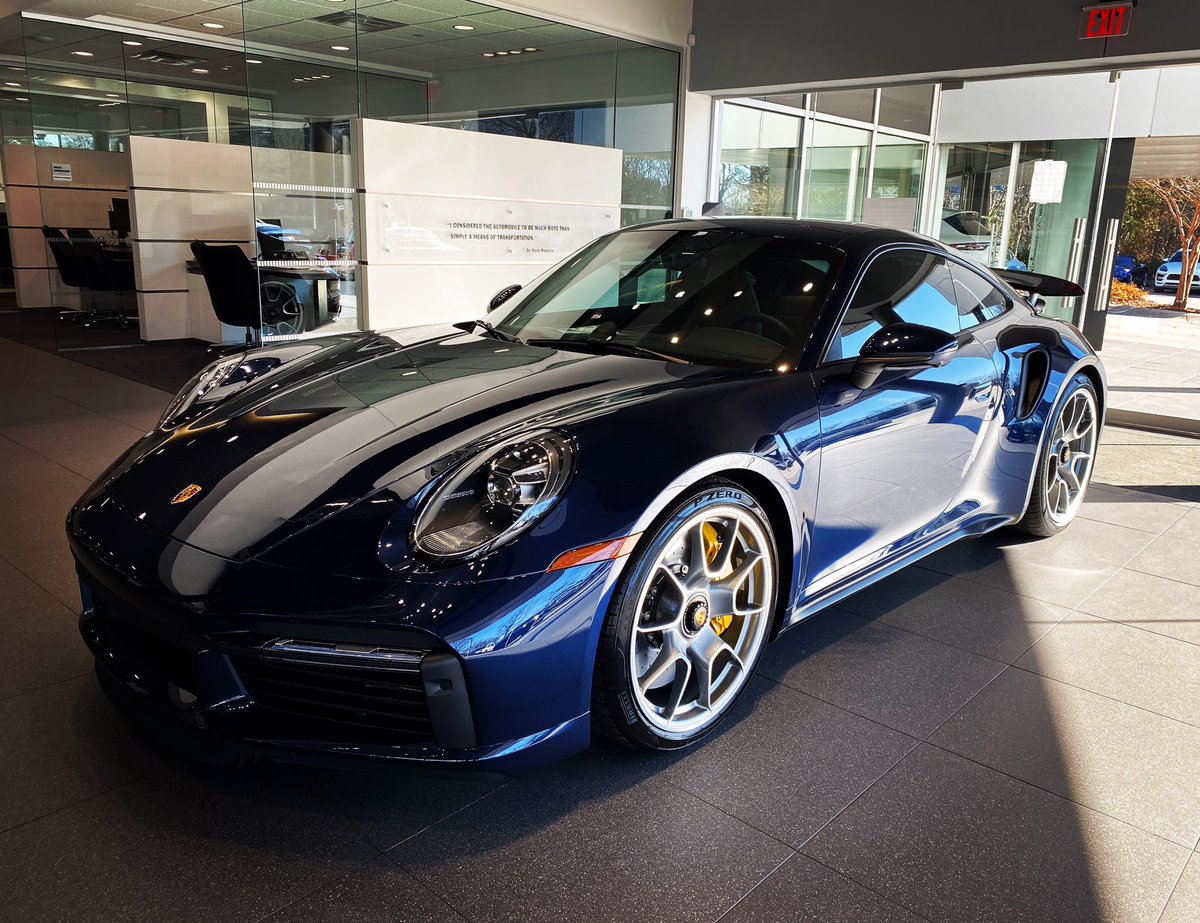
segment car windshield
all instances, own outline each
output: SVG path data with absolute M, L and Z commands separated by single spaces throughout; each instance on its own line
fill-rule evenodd
M 977 236 L 989 236 L 991 232 L 984 218 L 977 212 L 959 212 L 945 215 L 942 220 L 955 230 L 966 235 Z
M 1169 263 L 1182 263 L 1182 250 L 1180 249 L 1175 252 L 1167 261 Z
M 756 234 L 734 228 L 684 230 L 661 228 L 623 231 L 597 240 L 488 318 L 500 335 L 514 336 L 525 342 L 593 352 L 615 352 L 675 358 L 683 361 L 759 368 L 771 366 L 784 354 L 808 341 L 836 270 L 838 251 L 797 239 Z

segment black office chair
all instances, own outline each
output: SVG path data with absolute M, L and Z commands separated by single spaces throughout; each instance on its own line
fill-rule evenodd
M 210 245 L 198 240 L 189 244 L 204 277 L 216 317 L 224 324 L 246 328 L 246 345 L 259 345 L 263 333 L 282 335 L 300 333 L 305 329 L 305 315 L 293 288 L 285 283 L 274 281 L 259 282 L 258 271 L 238 245 Z
M 87 239 L 73 238 L 57 229 L 43 225 L 42 232 L 49 247 L 63 284 L 90 293 L 91 307 L 89 311 L 62 311 L 59 315 L 85 326 L 110 321 L 126 328 L 132 321 L 126 313 L 121 295 L 134 289 L 133 261 L 111 261 L 105 259 L 100 241 L 88 235 Z M 117 311 L 100 311 L 96 297 L 96 292 L 111 292 L 117 295 Z

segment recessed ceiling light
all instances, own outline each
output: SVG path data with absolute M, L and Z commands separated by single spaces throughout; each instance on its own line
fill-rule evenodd
M 134 47 L 141 47 L 143 43 L 138 41 L 130 40 L 125 40 L 121 43 L 124 45 Z
M 105 96 L 112 98 L 119 98 L 121 94 L 115 93 L 105 93 Z
M 223 24 L 214 22 L 203 22 L 202 26 L 209 29 L 213 29 L 218 30 L 226 28 Z
M 342 52 L 350 50 L 350 47 L 344 45 L 336 44 L 330 46 L 331 50 Z
M 499 51 L 495 53 L 498 56 L 505 56 L 509 54 L 509 52 L 505 51 Z
M 192 68 L 192 73 L 201 74 L 208 74 L 210 70 L 203 68 Z
M 13 97 L 14 101 L 28 101 L 28 97 Z
M 246 64 L 259 64 L 264 63 L 259 59 L 246 59 Z
M 537 52 L 539 49 L 535 47 L 527 47 L 523 49 L 526 52 Z
M 4 86 L 13 87 L 20 87 L 20 83 L 16 82 L 5 82 Z
M 95 55 L 92 52 L 84 51 L 77 51 L 79 50 L 71 52 L 72 55 L 83 57 L 91 57 Z
M 490 52 L 486 52 L 488 53 L 483 53 L 482 56 L 487 58 L 491 58 L 495 56 L 495 54 Z
M 509 54 L 514 55 L 518 55 L 523 53 L 522 50 L 518 49 L 514 49 L 509 51 Z
M 467 24 L 456 24 L 452 27 L 456 30 L 463 31 L 475 31 L 475 26 Z

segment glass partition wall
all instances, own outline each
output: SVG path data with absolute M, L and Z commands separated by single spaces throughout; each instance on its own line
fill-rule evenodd
M 1087 254 L 1088 226 L 1095 193 L 1099 161 L 1103 151 L 1101 140 L 1080 140 L 958 144 L 942 146 L 940 162 L 942 214 L 934 235 L 961 253 L 991 267 L 1035 271 L 1074 280 L 1083 279 Z M 1065 319 L 1073 319 L 1077 299 L 1047 299 L 1045 313 Z M 1054 171 L 1058 177 L 1048 186 L 1038 180 Z
M 344 0 L 248 0 L 219 8 L 194 0 L 139 7 L 134 21 L 75 22 L 67 0 L 48 0 L 38 11 L 8 18 L 9 34 L 0 33 L 0 68 L 8 67 L 0 100 L 5 166 L 17 168 L 5 191 L 37 201 L 10 235 L 24 265 L 15 271 L 19 305 L 106 314 L 103 321 L 58 326 L 71 346 L 167 339 L 238 342 L 246 331 L 195 307 L 204 282 L 190 248 L 192 238 L 239 249 L 254 263 L 263 337 L 305 337 L 358 328 L 365 323 L 358 297 L 366 269 L 357 242 L 359 178 L 355 176 L 354 120 L 367 117 L 621 149 L 624 154 L 620 222 L 627 225 L 673 214 L 680 53 L 466 0 Z M 129 292 L 97 291 L 64 282 L 40 225 L 71 223 L 60 201 L 67 191 L 95 199 L 84 222 L 103 244 L 105 258 L 128 255 Z M 118 299 L 131 324 L 107 323 Z M 101 181 L 94 170 L 101 155 L 112 155 Z
M 931 85 L 873 90 L 835 90 L 720 101 L 717 137 L 718 153 L 710 194 L 727 215 L 768 215 L 843 220 L 865 220 L 914 231 L 921 225 L 921 204 L 930 153 L 930 132 L 935 90 Z

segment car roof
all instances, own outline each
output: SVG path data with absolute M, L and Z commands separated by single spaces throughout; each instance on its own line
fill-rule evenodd
M 629 227 L 622 230 L 670 229 L 688 231 L 712 230 L 719 228 L 735 229 L 758 235 L 789 238 L 840 249 L 850 255 L 861 255 L 878 247 L 894 243 L 915 244 L 945 250 L 945 245 L 935 238 L 911 232 L 857 222 L 773 217 L 730 217 L 723 216 L 691 219 L 667 219 Z

